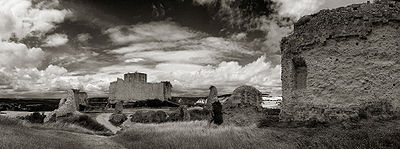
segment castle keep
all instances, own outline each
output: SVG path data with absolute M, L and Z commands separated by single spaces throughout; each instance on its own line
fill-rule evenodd
M 282 40 L 282 75 L 283 105 L 280 117 L 282 121 L 303 121 L 314 120 L 326 122 L 339 121 L 363 117 L 389 116 L 400 111 L 400 35 L 400 3 L 393 1 L 378 1 L 374 3 L 357 4 L 332 10 L 323 10 L 316 14 L 304 17 L 295 24 L 294 33 Z
M 153 99 L 166 100 L 171 99 L 171 92 L 172 86 L 169 81 L 165 81 L 158 83 L 147 83 L 147 74 L 135 72 L 136 73 L 130 73 L 124 74 L 124 79 L 118 78 L 116 82 L 111 82 L 109 88 L 109 98 L 110 102 L 121 101 L 135 101 L 140 100 Z

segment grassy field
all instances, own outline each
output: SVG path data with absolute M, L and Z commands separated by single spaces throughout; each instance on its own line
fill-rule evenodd
M 5 149 L 24 148 L 38 149 L 41 148 L 64 148 L 62 147 L 78 148 L 83 145 L 83 142 L 75 135 L 71 133 L 64 133 L 61 131 L 55 131 L 41 130 L 27 127 L 19 120 L 13 118 L 9 118 L 1 116 L 0 119 L 0 141 L 1 139 L 0 147 Z
M 115 141 L 123 145 L 127 148 L 209 148 L 269 148 L 273 149 L 278 148 L 341 148 L 349 149 L 358 148 L 389 148 L 398 149 L 400 146 L 400 121 L 389 121 L 384 123 L 367 121 L 368 122 L 362 122 L 353 128 L 344 130 L 343 126 L 337 126 L 317 128 L 266 128 L 246 127 L 224 126 L 217 127 L 215 126 L 209 126 L 205 121 L 185 122 L 168 123 L 160 124 L 136 124 L 131 126 L 131 128 L 112 138 Z
M 79 126 L 57 123 L 43 124 L 30 124 L 17 119 L 0 116 L 0 148 L 5 148 L 9 149 L 18 148 L 89 148 L 185 148 L 192 148 L 190 149 L 202 148 L 269 148 L 273 149 L 278 148 L 288 149 L 293 148 L 340 148 L 347 149 L 360 148 L 389 148 L 398 149 L 400 146 L 400 120 L 394 120 L 382 122 L 376 121 L 362 121 L 361 123 L 350 125 L 340 125 L 328 127 L 312 128 L 277 128 L 273 127 L 265 128 L 258 128 L 254 126 L 247 127 L 225 126 L 220 126 L 210 125 L 204 121 L 180 122 L 175 122 L 159 124 L 132 124 L 116 135 L 112 136 L 105 136 L 95 135 L 89 130 Z

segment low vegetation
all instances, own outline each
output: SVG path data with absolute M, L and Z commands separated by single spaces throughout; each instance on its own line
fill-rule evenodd
M 1 139 L 0 147 L 5 149 L 20 148 L 40 149 L 43 148 L 66 148 L 64 147 L 73 148 L 81 148 L 82 144 L 78 137 L 70 133 L 66 133 L 61 131 L 47 131 L 34 129 L 26 126 L 28 124 L 24 124 L 24 122 L 18 119 L 0 116 L 0 141 Z
M 353 148 L 390 148 L 397 149 L 400 145 L 400 120 L 376 121 L 378 120 L 365 120 L 352 124 L 345 124 L 330 126 L 322 126 L 314 128 L 301 127 L 295 128 L 281 128 L 275 127 L 257 128 L 255 125 L 251 126 L 241 127 L 225 125 L 217 126 L 204 121 L 177 122 L 173 122 L 158 124 L 133 124 L 128 128 L 114 136 L 106 137 L 100 137 L 96 135 L 87 135 L 97 130 L 103 130 L 99 127 L 92 125 L 88 117 L 84 116 L 72 118 L 63 122 L 39 124 L 34 124 L 14 118 L 0 116 L 0 148 L 93 148 L 89 144 L 93 144 L 100 143 L 104 148 L 108 148 L 109 143 L 114 143 L 114 148 L 145 148 L 250 148 L 338 148 L 348 149 Z M 87 128 L 82 127 L 78 125 L 87 126 Z
M 247 127 L 225 126 L 216 127 L 215 125 L 209 125 L 206 121 L 178 122 L 159 124 L 136 124 L 126 131 L 115 136 L 112 139 L 128 148 L 347 148 L 398 148 L 400 145 L 400 121 L 390 121 L 382 123 L 374 121 L 370 121 L 360 122 L 357 127 L 350 127 L 338 126 L 311 128 L 302 127 L 300 128 L 278 128 L 274 127 L 264 128 L 258 128 L 254 126 Z
M 119 126 L 129 118 L 125 115 L 127 114 L 117 114 L 115 113 L 111 115 L 109 121 L 109 122 L 115 126 Z
M 65 123 L 74 124 L 82 127 L 93 131 L 106 132 L 109 130 L 104 126 L 100 124 L 96 121 L 91 118 L 87 115 L 75 115 L 73 116 L 72 116 L 60 119 L 61 124 L 62 123 Z
M 23 120 L 26 120 L 32 123 L 43 123 L 46 116 L 44 113 L 34 112 L 34 113 L 24 116 L 16 117 Z

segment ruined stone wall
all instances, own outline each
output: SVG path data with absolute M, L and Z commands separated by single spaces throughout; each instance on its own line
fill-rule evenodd
M 171 83 L 167 81 L 164 81 L 160 83 L 163 83 L 164 93 L 164 99 L 172 99 L 172 93 L 171 95 L 172 91 L 172 85 Z
M 73 89 L 75 102 L 76 104 L 77 110 L 79 107 L 79 105 L 82 105 L 87 106 L 88 105 L 88 101 L 87 100 L 88 96 L 86 92 L 82 92 L 78 90 Z
M 134 82 L 147 83 L 147 74 L 142 73 L 138 73 L 137 72 L 133 73 L 130 73 L 124 74 L 124 80 L 130 82 Z
M 323 10 L 316 14 L 304 17 L 296 23 L 294 33 L 282 41 L 282 76 L 283 104 L 280 116 L 282 121 L 300 121 L 315 120 L 327 122 L 339 121 L 358 117 L 362 114 L 375 115 L 389 115 L 400 111 L 400 7 L 400 3 L 392 1 L 382 2 L 371 4 L 358 4 L 332 10 Z
M 151 99 L 157 99 L 162 100 L 171 99 L 171 90 L 172 86 L 169 82 L 153 83 L 147 83 L 142 81 L 147 80 L 147 78 L 143 78 L 142 75 L 138 77 L 127 77 L 125 74 L 125 78 L 128 80 L 123 80 L 118 78 L 116 82 L 114 82 L 110 83 L 109 92 L 109 97 L 110 101 L 121 100 L 129 101 L 133 101 Z M 131 81 L 133 80 L 141 80 L 139 81 Z

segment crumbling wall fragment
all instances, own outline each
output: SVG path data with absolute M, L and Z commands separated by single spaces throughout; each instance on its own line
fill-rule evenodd
M 378 1 L 373 3 L 356 4 L 331 10 L 323 10 L 315 14 L 301 18 L 295 25 L 294 33 L 283 39 L 281 43 L 282 51 L 282 91 L 283 99 L 280 117 L 281 121 L 304 121 L 315 120 L 323 122 L 336 122 L 351 119 L 365 115 L 372 116 L 383 116 L 400 111 L 400 90 L 399 85 L 400 69 L 400 3 L 395 1 Z
M 78 100 L 76 97 L 77 90 L 71 89 L 73 90 L 68 90 L 67 93 L 66 97 L 60 100 L 58 109 L 57 109 L 50 113 L 50 115 L 46 116 L 44 122 L 53 121 L 54 121 L 59 117 L 69 116 L 75 114 L 79 114 L 77 107 L 76 100 Z M 79 93 L 79 90 L 78 91 Z
M 251 125 L 256 124 L 263 118 L 264 114 L 263 114 L 261 105 L 262 99 L 262 93 L 257 89 L 251 86 L 243 86 L 236 88 L 233 92 L 230 98 L 224 103 L 223 108 L 223 119 L 224 123 L 228 124 L 232 124 L 240 126 L 247 126 Z

